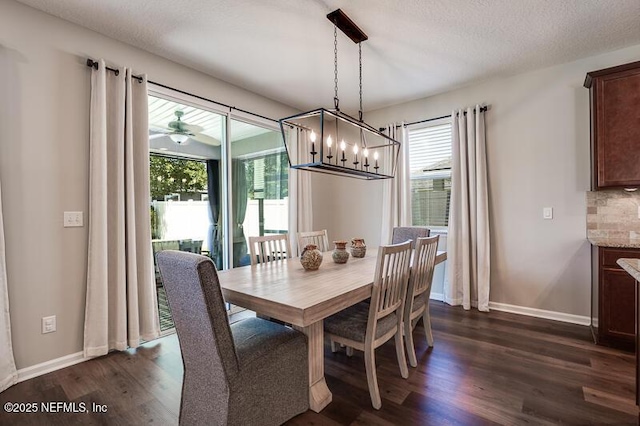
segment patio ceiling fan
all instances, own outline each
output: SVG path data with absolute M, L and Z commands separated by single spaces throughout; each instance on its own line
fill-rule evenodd
M 166 128 L 158 129 L 158 133 L 150 135 L 150 139 L 168 136 L 178 145 L 184 145 L 188 143 L 190 138 L 210 145 L 219 145 L 219 142 L 215 139 L 201 133 L 204 129 L 203 127 L 186 123 L 187 122 L 181 121 L 185 111 L 177 110 L 174 113 L 176 119 L 168 123 Z

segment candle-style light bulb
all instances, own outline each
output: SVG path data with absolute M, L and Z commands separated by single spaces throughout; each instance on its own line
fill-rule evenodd
M 332 145 L 333 141 L 331 136 L 330 134 L 327 138 L 326 142 L 329 149 L 329 153 L 327 157 L 329 160 L 333 157 L 331 149 L 332 149 Z
M 309 138 L 311 142 L 311 150 L 310 154 L 312 155 L 312 162 L 315 162 L 315 156 L 317 153 L 315 148 L 316 134 L 313 130 L 312 130 L 309 136 Z
M 369 165 L 368 160 L 368 149 L 366 148 L 364 148 L 363 153 L 365 160 L 364 167 L 368 169 Z
M 344 140 L 342 140 L 340 144 L 340 147 L 342 152 L 342 156 L 341 161 L 343 162 L 343 166 L 346 159 L 345 154 L 346 144 Z
M 357 167 L 358 163 L 359 164 L 357 155 L 358 153 L 358 146 L 356 143 L 353 148 L 354 156 L 354 163 L 353 161 L 354 167 L 358 168 Z
M 377 169 L 379 168 L 378 163 L 378 152 L 376 152 L 378 151 L 374 152 L 374 156 L 375 164 L 374 168 L 376 171 L 377 174 Z

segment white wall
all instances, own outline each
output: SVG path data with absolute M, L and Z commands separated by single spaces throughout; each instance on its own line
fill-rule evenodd
M 586 72 L 634 61 L 640 59 L 640 45 L 553 67 L 508 77 L 501 77 L 450 92 L 367 113 L 364 120 L 378 127 L 390 122 L 411 121 L 450 114 L 452 109 L 481 103 L 492 106 L 486 115 L 490 194 L 492 270 L 490 301 L 585 316 L 590 315 L 590 249 L 586 238 L 586 218 L 585 191 L 589 190 L 590 170 L 589 125 L 589 91 L 582 86 Z M 315 228 L 327 227 L 342 238 L 358 234 L 372 242 L 379 241 L 382 203 L 381 184 L 327 176 L 313 177 Z M 554 220 L 542 220 L 542 207 L 554 207 Z
M 135 73 L 147 73 L 151 80 L 274 118 L 291 115 L 294 110 L 174 63 L 9 0 L 0 0 L 0 165 L 7 250 L 7 266 L 14 352 L 18 369 L 82 350 L 87 251 L 87 228 L 62 228 L 63 210 L 84 211 L 87 222 L 88 197 L 89 70 L 85 63 L 87 57 L 106 59 L 111 65 L 132 66 Z M 40 333 L 40 318 L 49 315 L 57 315 L 58 332 L 44 335 Z

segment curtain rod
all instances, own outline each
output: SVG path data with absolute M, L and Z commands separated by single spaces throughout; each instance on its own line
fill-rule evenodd
M 445 115 L 443 116 L 425 119 L 407 123 L 404 123 L 405 128 L 407 126 L 433 121 L 439 120 L 452 117 L 450 116 L 452 115 Z M 485 105 L 480 108 L 481 113 L 482 112 L 486 112 L 488 110 L 488 106 Z M 382 132 L 387 129 L 385 128 L 387 127 L 382 127 L 378 129 Z M 396 128 L 404 126 L 401 124 L 398 124 L 395 126 Z M 466 113 L 468 112 L 464 111 L 464 115 L 468 114 Z M 474 110 L 474 115 L 476 112 L 474 108 Z
M 197 95 L 178 89 L 159 83 L 152 81 L 148 82 L 160 87 L 167 89 L 202 100 L 213 103 L 222 107 L 248 114 L 270 121 L 277 123 L 280 121 L 258 114 L 239 108 L 232 106 L 207 98 Z M 97 70 L 99 66 L 99 63 L 89 58 L 86 60 L 86 65 Z M 120 71 L 117 69 L 105 66 L 106 70 L 113 72 L 117 77 Z M 141 83 L 143 79 L 139 76 L 132 75 L 132 78 L 136 80 Z

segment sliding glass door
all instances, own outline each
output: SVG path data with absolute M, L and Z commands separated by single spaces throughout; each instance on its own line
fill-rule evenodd
M 261 236 L 288 232 L 288 163 L 280 132 L 235 119 L 230 119 L 231 181 L 232 205 L 231 214 L 231 224 L 233 239 L 233 267 L 242 266 L 250 264 L 247 241 L 248 236 Z
M 262 123 L 240 118 L 231 118 L 227 112 L 216 110 L 215 104 L 160 89 L 149 96 L 151 218 L 153 252 L 170 249 L 194 252 L 211 257 L 218 269 L 249 265 L 248 237 L 284 233 L 288 231 L 288 163 L 281 136 L 272 123 Z M 173 328 L 164 290 L 157 268 L 156 275 L 161 326 L 164 331 Z

